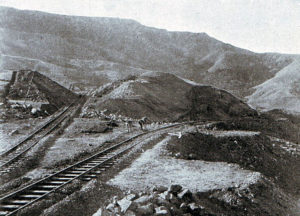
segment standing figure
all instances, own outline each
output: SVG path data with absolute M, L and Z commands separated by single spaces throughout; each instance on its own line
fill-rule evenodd
M 125 125 L 127 129 L 127 130 L 129 134 L 132 130 L 133 125 L 133 121 L 131 120 L 127 120 L 129 119 L 125 120 Z
M 147 117 L 143 117 L 143 118 L 138 121 L 138 122 L 140 126 L 141 130 L 144 130 L 144 126 L 145 124 L 150 122 L 150 121 Z

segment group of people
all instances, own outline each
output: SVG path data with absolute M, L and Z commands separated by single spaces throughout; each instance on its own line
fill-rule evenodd
M 95 111 L 95 114 L 100 117 L 106 119 L 108 119 L 110 122 L 110 124 L 115 123 L 119 121 L 124 122 L 127 130 L 128 132 L 132 132 L 132 130 L 134 122 L 137 122 L 139 125 L 141 130 L 145 130 L 145 125 L 150 124 L 152 123 L 150 119 L 148 117 L 144 117 L 138 120 L 134 120 L 130 118 L 125 118 L 121 116 L 123 115 L 119 115 L 111 113 L 108 115 L 104 114 L 108 111 L 107 110 L 104 110 L 100 111 Z
M 140 129 L 143 130 L 145 129 L 145 125 L 149 123 L 151 123 L 151 121 L 146 117 L 141 118 L 138 122 L 139 126 L 140 124 Z M 126 119 L 125 121 L 125 125 L 127 129 L 128 132 L 131 132 L 132 130 L 133 124 L 133 120 L 129 119 Z

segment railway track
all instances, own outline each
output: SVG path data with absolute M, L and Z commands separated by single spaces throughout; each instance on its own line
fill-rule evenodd
M 33 147 L 38 144 L 40 140 L 49 134 L 57 128 L 77 107 L 78 102 L 75 102 L 66 107 L 60 112 L 41 126 L 35 130 L 28 136 L 26 137 L 11 148 L 2 154 L 0 156 L 0 175 L 6 173 L 10 172 L 10 171 L 13 167 L 12 165 L 21 158 Z
M 195 122 L 187 122 L 183 123 L 178 123 L 154 130 L 141 133 L 97 153 L 91 156 L 57 172 L 25 187 L 0 198 L 0 215 L 14 215 L 20 210 L 40 200 L 64 186 L 70 183 L 76 179 L 80 179 L 86 181 L 88 181 L 95 178 L 109 168 L 115 163 L 116 159 L 120 157 L 125 153 L 134 147 L 137 143 L 130 145 L 130 142 L 144 135 L 164 130 L 170 128 L 180 126 L 186 124 L 193 123 Z

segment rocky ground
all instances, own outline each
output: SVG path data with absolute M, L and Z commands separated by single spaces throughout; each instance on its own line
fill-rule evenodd
M 48 120 L 48 118 L 44 119 L 34 118 L 30 118 L 32 119 L 16 120 L 12 120 L 0 123 L 0 154 L 6 150 L 11 146 L 12 146 L 22 139 L 22 138 L 27 136 L 34 128 L 38 128 L 39 126 L 43 124 L 43 122 Z
M 124 170 L 107 183 L 120 187 L 123 191 L 130 190 L 133 194 L 117 199 L 112 199 L 111 203 L 99 210 L 103 215 L 124 214 L 121 209 L 128 208 L 124 215 L 248 215 L 296 215 L 300 212 L 296 204 L 299 196 L 299 175 L 297 167 L 299 163 L 299 149 L 298 145 L 293 154 L 274 144 L 269 144 L 260 133 L 241 131 L 224 131 L 208 130 L 199 128 L 184 134 L 180 138 L 173 136 L 162 141 L 153 148 L 147 151 L 128 168 Z M 171 189 L 175 185 L 180 185 L 183 189 L 174 194 Z M 181 198 L 180 193 L 188 193 L 190 197 L 187 201 Z M 157 188 L 164 188 L 165 191 L 157 192 Z M 143 203 L 139 203 L 139 199 L 148 199 Z M 249 157 L 255 161 L 248 161 Z M 266 149 L 259 149 L 259 146 Z
M 78 181 L 45 200 L 21 212 L 20 215 L 64 215 L 68 214 L 77 215 L 185 215 L 287 215 L 295 215 L 296 202 L 298 194 L 296 168 L 298 161 L 299 149 L 295 142 L 289 141 L 273 134 L 267 134 L 263 131 L 251 130 L 239 126 L 231 130 L 232 124 L 224 122 L 206 123 L 199 126 L 194 125 L 176 128 L 164 133 L 139 140 L 140 144 L 130 155 L 124 156 L 121 161 L 104 175 L 88 183 Z M 65 128 L 64 133 L 54 138 L 53 142 L 46 150 L 35 169 L 27 172 L 23 177 L 16 179 L 1 187 L 2 192 L 7 188 L 17 187 L 40 178 L 50 172 L 62 168 L 103 148 L 140 132 L 139 126 L 135 122 L 132 133 L 127 132 L 124 122 L 120 122 L 117 127 L 107 130 L 107 122 L 99 117 L 95 118 L 75 118 L 69 127 Z M 153 129 L 160 125 L 154 124 L 147 129 Z M 176 192 L 171 187 L 183 188 Z M 285 170 L 293 171 L 293 175 L 289 175 Z
M 177 121 L 198 120 L 199 124 L 188 124 L 145 135 L 132 142 L 136 144 L 133 150 L 118 160 L 115 165 L 97 178 L 89 182 L 77 180 L 73 183 L 28 208 L 21 211 L 18 215 L 156 215 L 298 215 L 299 211 L 298 201 L 300 197 L 299 167 L 300 118 L 277 110 L 265 113 L 259 113 L 237 98 L 225 91 L 184 81 L 173 75 L 152 73 L 138 77 L 132 77 L 105 85 L 93 91 L 81 110 L 73 113 L 69 121 L 65 122 L 59 130 L 42 140 L 41 144 L 35 147 L 9 176 L 1 176 L 0 194 L 4 195 L 10 191 L 15 190 L 91 155 L 103 149 L 142 132 L 137 121 L 143 116 L 149 117 L 152 122 L 146 126 L 146 131 L 170 125 Z M 0 130 L 3 134 L 2 139 L 2 151 L 8 148 L 12 143 L 48 119 L 30 118 L 25 120 L 13 120 L 0 122 Z M 133 121 L 132 131 L 129 132 L 125 125 L 126 120 Z
M 261 180 L 248 186 L 239 186 L 213 190 L 211 190 L 204 192 L 192 192 L 187 188 L 182 187 L 181 185 L 173 184 L 168 187 L 162 186 L 152 188 L 145 192 L 134 193 L 131 191 L 127 191 L 127 195 L 123 198 L 113 197 L 110 203 L 103 209 L 99 209 L 93 216 L 106 215 L 125 215 L 129 216 L 142 215 L 183 215 L 188 216 L 193 215 L 197 216 L 228 215 L 290 215 L 289 211 L 284 210 L 289 207 L 289 199 L 280 193 L 281 198 L 273 198 L 274 193 L 278 195 L 278 191 L 267 191 L 273 188 L 268 186 L 269 182 L 265 180 Z M 280 201 L 285 207 L 273 206 L 270 202 L 271 199 L 274 202 Z M 265 198 L 269 199 L 268 201 L 264 200 Z

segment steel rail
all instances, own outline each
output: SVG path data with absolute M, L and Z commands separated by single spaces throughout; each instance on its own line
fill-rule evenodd
M 195 123 L 194 121 L 192 122 L 188 122 L 178 123 L 170 125 L 150 131 L 148 131 L 138 134 L 127 139 L 110 147 L 95 154 L 85 159 L 80 161 L 44 178 L 27 186 L 0 198 L 0 216 L 1 214 L 1 210 L 4 214 L 1 215 L 12 215 L 16 213 L 20 210 L 32 204 L 46 196 L 52 193 L 65 185 L 72 182 L 72 181 L 81 177 L 87 176 L 87 180 L 91 180 L 88 176 L 97 177 L 93 173 L 101 174 L 101 171 L 92 172 L 96 170 L 107 164 L 138 144 L 138 143 L 129 146 L 116 152 L 110 156 L 114 150 L 117 150 L 125 144 L 138 138 L 142 136 L 150 133 L 154 133 L 160 131 L 170 128 L 188 124 Z M 26 195 L 35 197 L 35 199 L 29 200 L 23 199 L 19 197 L 22 195 Z M 44 188 L 43 191 L 37 188 L 50 187 L 52 190 L 47 190 Z M 53 186 L 53 181 L 58 185 Z M 39 192 L 39 194 L 35 194 L 34 190 L 35 191 Z M 72 177 L 67 177 L 71 175 Z
M 63 110 L 58 114 L 52 118 L 47 121 L 39 127 L 32 132 L 28 136 L 24 138 L 15 145 L 0 155 L 0 157 L 2 157 L 8 154 L 12 151 L 19 147 L 20 146 L 27 141 L 31 139 L 31 138 L 42 130 L 58 118 L 66 112 L 73 104 L 72 104 L 67 107 L 63 108 Z
M 53 131 L 62 122 L 68 117 L 68 113 L 70 113 L 76 109 L 75 102 L 74 102 L 65 108 L 57 115 L 45 123 L 16 145 L 14 146 L 3 154 L 1 155 L 1 160 L 6 162 L 2 164 L 0 164 L 0 169 L 3 171 L 1 172 L 5 171 L 4 168 L 8 166 L 12 163 L 16 161 L 23 155 L 28 152 L 31 148 L 38 144 L 41 140 L 42 139 Z M 27 147 L 24 148 L 26 149 L 22 149 L 21 152 L 17 153 L 16 155 L 12 155 L 12 158 L 4 159 L 2 159 L 5 156 L 9 157 L 9 153 L 14 154 L 13 150 L 14 151 L 21 147 L 36 136 L 37 136 L 44 131 L 44 134 L 43 132 L 39 138 L 38 136 L 36 141 L 35 141 Z M 44 129 L 48 129 L 45 132 Z M 54 123 L 54 125 L 51 124 Z

